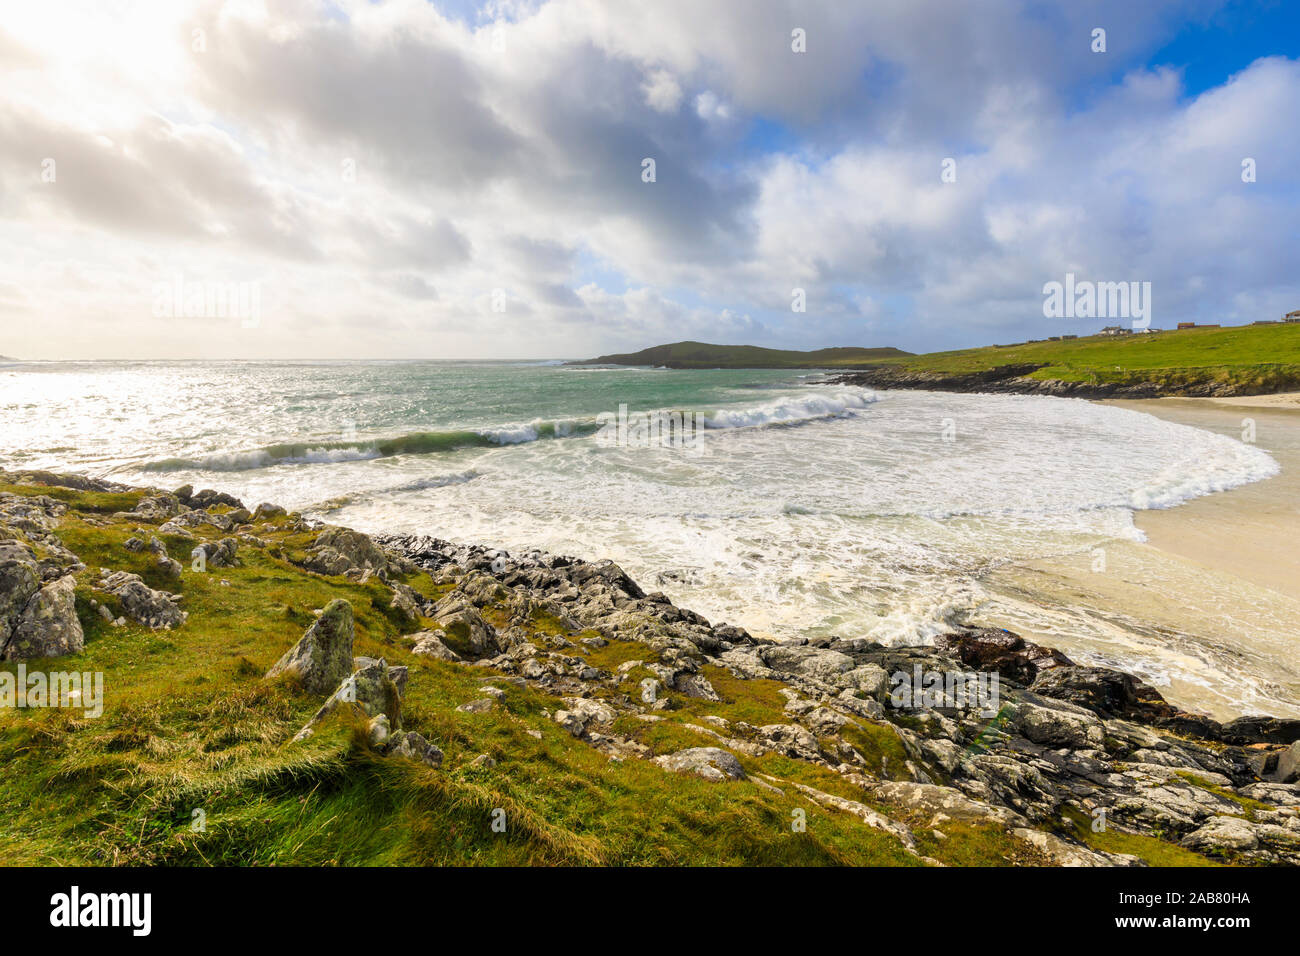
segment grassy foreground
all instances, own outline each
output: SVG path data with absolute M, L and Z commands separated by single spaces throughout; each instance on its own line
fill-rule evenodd
M 142 493 L 79 492 L 65 488 L 0 484 L 0 492 L 57 497 L 71 506 L 57 534 L 88 566 L 78 577 L 77 612 L 86 634 L 85 651 L 74 657 L 25 662 L 27 669 L 99 671 L 105 675 L 105 712 L 95 719 L 76 709 L 0 709 L 0 865 L 148 864 L 363 865 L 404 864 L 745 864 L 918 865 L 894 837 L 804 796 L 795 783 L 861 801 L 863 795 L 829 770 L 775 755 L 742 759 L 753 780 L 715 783 L 666 771 L 645 760 L 616 761 L 572 737 L 548 717 L 560 701 L 486 669 L 411 655 L 410 623 L 390 607 L 391 593 L 375 579 L 364 585 L 305 572 L 291 562 L 315 535 L 293 531 L 292 515 L 257 527 L 267 548 L 240 547 L 241 566 L 184 572 L 181 582 L 166 579 L 149 556 L 122 548 L 139 524 L 113 514 L 134 507 Z M 447 755 L 440 769 L 372 753 L 355 718 L 337 717 L 304 743 L 288 742 L 322 702 L 289 683 L 264 680 L 264 673 L 315 619 L 311 611 L 340 596 L 352 604 L 356 621 L 355 652 L 410 666 L 402 723 L 436 743 Z M 712 742 L 689 726 L 709 714 L 756 721 L 780 720 L 783 702 L 776 681 L 741 681 L 716 667 L 708 673 L 724 702 L 679 698 L 661 721 L 622 727 L 657 754 Z M 138 572 L 150 586 L 182 593 L 190 620 L 172 632 L 110 625 L 88 606 L 92 595 L 118 614 L 112 598 L 90 588 L 100 566 Z M 996 828 L 951 822 L 918 833 L 920 854 L 946 863 L 994 865 L 1038 862 L 1031 849 Z M 608 667 L 645 655 L 643 645 L 618 640 L 583 651 L 595 666 Z M 456 711 L 487 683 L 503 689 L 505 707 L 483 714 Z M 879 738 L 860 742 L 865 752 L 888 757 L 899 745 L 884 727 Z M 421 571 L 406 581 L 426 596 L 437 597 L 440 589 Z M 196 541 L 165 537 L 173 556 L 187 555 Z M 200 540 L 221 537 L 215 527 L 193 529 Z M 537 630 L 555 629 L 555 622 L 537 618 Z M 491 826 L 504 810 L 504 833 Z

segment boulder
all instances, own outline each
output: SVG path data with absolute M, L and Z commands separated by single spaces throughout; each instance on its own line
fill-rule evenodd
M 1096 716 L 1080 709 L 1068 709 L 1062 706 L 1046 706 L 1026 700 L 1017 701 L 1010 724 L 1031 742 L 1050 747 L 1068 747 L 1072 749 L 1104 749 L 1105 727 Z
M 588 698 L 563 698 L 567 709 L 556 711 L 552 718 L 575 737 L 583 737 L 591 724 L 610 724 L 616 719 L 617 713 L 612 707 L 601 701 Z
M 831 736 L 838 733 L 850 721 L 846 717 L 826 707 L 822 706 L 807 711 L 802 718 L 805 725 L 817 736 Z
M 224 506 L 239 510 L 244 510 L 244 506 L 240 499 L 226 493 L 222 493 L 211 489 L 205 489 L 191 495 L 186 503 L 193 509 L 206 509 L 215 506 Z
M 42 576 L 34 551 L 17 540 L 0 541 L 0 648 L 4 647 L 28 603 L 41 587 Z
M 1270 778 L 1272 782 L 1287 784 L 1300 783 L 1300 740 L 1279 753 L 1277 759 L 1276 765 Z
M 441 767 L 444 757 L 443 752 L 420 734 L 414 731 L 402 732 L 390 737 L 388 756 L 405 758 L 420 761 L 433 768 Z
M 612 723 L 616 719 L 617 713 L 611 706 L 599 700 L 590 698 L 571 698 L 563 698 L 568 710 L 581 716 L 585 721 L 606 724 Z
M 775 645 L 759 649 L 758 655 L 764 664 L 773 670 L 798 674 L 827 682 L 834 682 L 836 678 L 854 669 L 854 659 L 841 652 L 808 646 Z
M 235 537 L 227 537 L 215 542 L 204 542 L 196 546 L 191 553 L 192 560 L 198 560 L 202 558 L 204 568 L 216 568 L 234 566 L 238 564 L 236 556 L 239 542 Z
M 121 571 L 106 574 L 98 584 L 99 588 L 118 597 L 127 616 L 135 622 L 153 629 L 169 629 L 183 625 L 189 616 L 178 607 L 183 596 L 149 588 L 137 574 Z
M 721 698 L 716 692 L 712 685 L 704 676 L 690 673 L 682 673 L 677 675 L 674 681 L 674 688 L 681 693 L 688 697 L 715 702 L 720 702 Z
M 998 672 L 1001 676 L 1028 686 L 1033 683 L 1041 673 L 1054 667 L 1072 665 L 1072 661 L 1058 651 L 1033 644 L 1006 630 L 991 628 L 980 628 L 961 633 L 941 635 L 935 638 L 936 648 L 953 656 L 964 664 L 977 670 Z
M 708 780 L 718 782 L 729 780 L 743 780 L 747 778 L 737 758 L 729 752 L 719 748 L 704 747 L 688 749 L 655 758 L 653 762 L 666 769 L 680 773 L 690 773 Z
M 1292 744 L 1300 739 L 1300 719 L 1288 719 L 1263 716 L 1245 716 L 1232 721 L 1222 726 L 1222 734 L 1224 741 L 1231 744 L 1244 745 L 1256 743 Z
M 468 645 L 475 655 L 481 657 L 496 656 L 501 650 L 496 639 L 496 632 L 492 625 L 485 621 L 477 611 L 456 595 L 451 595 L 439 603 L 433 610 L 433 619 L 448 635 Z
M 424 634 L 414 635 L 418 639 L 412 651 L 416 656 L 424 656 L 447 661 L 458 661 L 462 658 L 444 643 L 436 633 L 426 632 Z
M 821 755 L 817 740 L 810 731 L 796 724 L 777 724 L 758 727 L 758 735 L 765 746 L 787 756 L 812 761 L 821 760 Z
M 365 659 L 368 663 L 343 679 L 334 692 L 293 739 L 299 741 L 311 736 L 318 724 L 340 707 L 350 707 L 366 718 L 386 717 L 389 733 L 401 730 L 401 705 L 398 687 L 391 677 L 385 660 Z M 349 604 L 348 609 L 349 630 L 351 625 L 351 609 Z M 339 601 L 333 604 L 347 603 Z
M 75 578 L 67 576 L 43 587 L 29 601 L 3 651 L 3 659 L 10 660 L 53 657 L 82 652 L 84 646 L 84 633 L 75 608 Z
M 427 602 L 421 594 L 409 586 L 400 582 L 395 582 L 391 585 L 394 595 L 390 607 L 401 612 L 413 621 L 417 619 L 425 612 Z
M 1103 717 L 1150 718 L 1173 715 L 1174 710 L 1157 691 L 1133 675 L 1107 668 L 1070 665 L 1060 665 L 1041 670 L 1029 688 L 1041 696 L 1064 700 L 1093 711 Z
M 352 606 L 347 601 L 333 600 L 303 636 L 267 673 L 267 679 L 288 673 L 299 678 L 308 693 L 328 693 L 351 674 L 353 664 L 352 655 L 355 632 Z
M 188 509 L 173 495 L 163 494 L 142 498 L 131 512 L 125 513 L 131 517 L 146 522 L 160 522 L 174 518 Z
M 1183 838 L 1182 844 L 1189 848 L 1205 851 L 1209 850 L 1226 851 L 1246 851 L 1255 849 L 1259 843 L 1259 838 L 1249 821 L 1235 816 L 1222 815 L 1212 817 L 1204 824 Z
M 328 575 L 341 575 L 355 568 L 387 572 L 390 565 L 389 556 L 365 534 L 342 528 L 329 528 L 319 535 L 309 551 L 309 556 L 303 566 L 309 570 Z

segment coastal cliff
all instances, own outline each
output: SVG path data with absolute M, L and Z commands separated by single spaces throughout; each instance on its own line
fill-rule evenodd
M 641 587 L 616 565 L 536 552 L 517 555 L 425 536 L 367 535 L 212 491 L 139 489 L 76 476 L 0 472 L 0 674 L 12 692 L 20 674 L 101 673 L 101 714 L 82 696 L 0 709 L 0 757 L 8 768 L 0 802 L 9 824 L 30 830 L 29 860 L 96 863 L 717 863 L 901 865 L 1184 865 L 1300 863 L 1300 721 L 1251 716 L 1224 723 L 1180 710 L 1131 674 L 1079 664 L 1000 629 L 972 629 L 944 635 L 928 646 L 889 647 L 850 637 L 777 644 L 705 618 Z

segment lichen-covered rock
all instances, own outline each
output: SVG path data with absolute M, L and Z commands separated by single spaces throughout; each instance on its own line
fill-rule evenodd
M 0 541 L 0 648 L 4 647 L 28 603 L 41 587 L 42 575 L 33 549 L 16 540 Z
M 144 521 L 159 522 L 174 518 L 186 511 L 187 508 L 176 496 L 164 494 L 142 498 L 130 514 Z
M 426 633 L 422 635 L 415 635 L 418 639 L 412 650 L 412 654 L 448 661 L 458 661 L 462 658 L 447 646 L 436 633 Z
M 433 608 L 433 618 L 448 635 L 469 646 L 475 655 L 481 657 L 494 656 L 502 651 L 497 641 L 495 628 L 481 617 L 478 611 L 467 603 L 458 595 L 451 595 Z
M 807 646 L 795 646 L 775 645 L 761 649 L 759 656 L 763 663 L 774 670 L 799 674 L 831 682 L 836 677 L 853 669 L 854 661 L 848 655 L 832 650 Z
M 319 723 L 340 707 L 351 707 L 367 718 L 386 716 L 390 732 L 401 729 L 401 695 L 390 675 L 387 663 L 383 660 L 365 659 L 367 663 L 343 679 L 334 692 L 293 739 L 299 741 L 310 737 Z M 349 624 L 351 610 L 349 605 Z
M 688 673 L 683 673 L 676 676 L 674 686 L 676 690 L 688 697 L 715 702 L 720 702 L 721 698 L 716 692 L 711 683 L 703 675 Z
M 127 616 L 135 622 L 154 629 L 169 629 L 183 625 L 189 616 L 178 606 L 183 596 L 149 588 L 137 574 L 121 571 L 105 574 L 98 584 L 99 588 L 118 597 Z
M 285 508 L 269 503 L 260 503 L 256 508 L 251 517 L 252 522 L 263 522 L 271 520 L 275 518 L 285 516 L 287 513 Z
M 161 571 L 170 577 L 180 580 L 183 570 L 179 562 L 171 558 L 167 552 L 165 544 L 156 536 L 152 536 L 147 546 L 148 550 L 154 554 L 156 563 Z
M 758 734 L 764 744 L 771 749 L 791 757 L 813 761 L 822 759 L 816 738 L 806 728 L 793 724 L 781 725 L 768 725 L 758 728 Z
M 191 553 L 191 559 L 197 561 L 202 559 L 202 566 L 208 568 L 217 568 L 237 565 L 238 538 L 227 537 L 215 542 L 204 542 L 195 547 Z
M 303 566 L 318 573 L 328 575 L 341 575 L 355 568 L 387 572 L 390 568 L 390 558 L 372 539 L 362 533 L 342 528 L 329 528 L 319 535 L 309 550 L 309 555 Z
M 391 585 L 394 595 L 390 607 L 401 612 L 413 621 L 426 612 L 426 602 L 423 596 L 409 586 L 399 582 L 395 582 Z
M 308 692 L 318 694 L 329 693 L 351 674 L 353 663 L 353 646 L 355 630 L 352 606 L 345 600 L 336 600 L 331 602 L 298 642 L 268 671 L 266 677 L 271 678 L 284 674 L 296 676 Z
M 727 780 L 743 780 L 747 778 L 737 758 L 729 752 L 719 748 L 704 747 L 687 749 L 655 758 L 653 762 L 666 769 L 681 773 L 690 773 L 708 780 L 719 782 Z
M 3 651 L 3 659 L 10 660 L 55 657 L 82 652 L 84 645 L 84 633 L 75 609 L 75 579 L 69 576 L 44 586 L 29 601 Z
M 420 761 L 433 768 L 441 767 L 444 759 L 443 751 L 431 743 L 419 733 L 411 731 L 394 735 L 389 741 L 388 756 L 405 758 Z
M 229 516 L 221 514 L 213 514 L 200 510 L 184 511 L 171 519 L 160 529 L 160 533 L 175 533 L 173 532 L 165 532 L 164 529 L 175 528 L 187 529 L 208 526 L 217 528 L 224 532 L 230 531 L 234 524 Z
M 1067 747 L 1082 749 L 1102 749 L 1105 733 L 1102 722 L 1093 714 L 1062 702 L 1059 706 L 1045 706 L 1022 699 L 1016 706 L 1013 722 L 1015 727 L 1030 741 L 1048 746 Z

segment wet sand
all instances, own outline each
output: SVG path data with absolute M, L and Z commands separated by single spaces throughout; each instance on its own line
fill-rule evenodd
M 1229 491 L 1204 496 L 1169 509 L 1136 512 L 1134 520 L 1146 541 L 1110 540 L 1073 554 L 1009 564 L 989 575 L 985 584 L 1006 599 L 1031 606 L 1045 601 L 1068 608 L 1090 626 L 1037 634 L 1030 625 L 1019 629 L 1026 637 L 1060 649 L 1079 662 L 1115 667 L 1140 674 L 1174 703 L 1224 720 L 1250 713 L 1300 717 L 1300 393 L 1225 400 L 1179 399 L 1109 401 L 1114 405 L 1245 440 L 1251 438 L 1281 465 L 1280 475 Z M 1028 614 L 1024 621 L 994 622 L 1014 630 L 1034 619 Z
M 1300 600 L 1300 392 L 1231 399 L 1169 399 L 1107 402 L 1163 418 L 1242 439 L 1253 429 L 1254 443 L 1270 453 L 1283 468 L 1278 476 L 1229 491 L 1202 497 L 1170 509 L 1138 512 L 1135 521 L 1151 546 L 1263 586 Z

